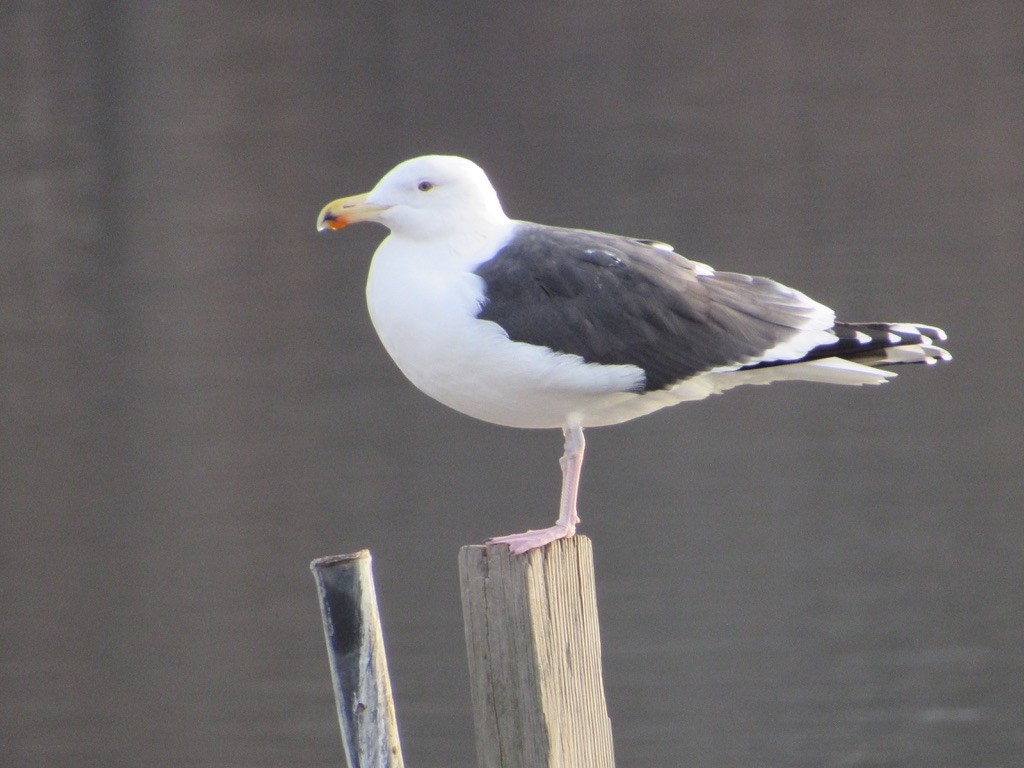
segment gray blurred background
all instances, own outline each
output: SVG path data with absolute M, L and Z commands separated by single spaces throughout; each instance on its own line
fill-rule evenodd
M 772 275 L 835 307 L 844 319 L 918 321 L 945 326 L 956 362 L 936 369 L 911 368 L 885 388 L 854 389 L 795 384 L 744 390 L 590 434 L 581 498 L 582 530 L 594 539 L 608 697 L 620 766 L 1018 766 L 1024 763 L 1024 367 L 1021 354 L 1024 216 L 1024 10 L 1019 2 L 672 2 L 509 3 L 9 2 L 0 6 L 0 249 L 0 762 L 4 766 L 326 766 L 342 761 L 309 559 L 372 548 L 407 764 L 420 767 L 474 765 L 456 561 L 460 545 L 550 522 L 556 513 L 561 435 L 496 428 L 448 411 L 407 385 L 376 342 L 362 292 L 369 259 L 384 232 L 369 226 L 318 237 L 313 221 L 326 200 L 366 190 L 397 161 L 431 151 L 467 155 L 486 168 L 513 217 L 663 239 L 718 268 Z

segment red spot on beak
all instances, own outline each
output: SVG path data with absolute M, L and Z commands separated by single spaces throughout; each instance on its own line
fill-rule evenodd
M 335 214 L 331 213 L 325 215 L 322 220 L 322 223 L 324 227 L 334 230 L 340 229 L 346 226 L 350 223 L 349 219 L 342 214 Z

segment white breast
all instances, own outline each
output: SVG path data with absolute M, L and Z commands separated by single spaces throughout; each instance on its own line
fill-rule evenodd
M 554 353 L 549 349 L 511 341 L 496 323 L 476 319 L 484 296 L 484 282 L 471 271 L 508 240 L 508 231 L 470 243 L 410 243 L 392 235 L 383 242 L 373 258 L 367 285 L 367 300 L 371 319 L 383 344 L 402 372 L 423 392 L 458 411 L 489 422 L 518 427 L 561 427 L 570 414 L 583 414 L 638 398 L 632 392 L 643 380 L 643 372 L 635 366 L 587 364 L 579 356 Z

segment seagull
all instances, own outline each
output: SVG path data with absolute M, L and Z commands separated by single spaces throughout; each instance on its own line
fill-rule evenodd
M 585 445 L 583 428 L 621 423 L 681 402 L 700 400 L 740 385 L 795 380 L 847 385 L 879 384 L 896 374 L 882 368 L 898 364 L 932 364 L 952 357 L 936 344 L 947 338 L 941 328 L 913 323 L 849 323 L 836 321 L 834 311 L 794 289 L 767 278 L 722 271 L 684 257 L 663 242 L 509 219 L 484 171 L 472 161 L 456 156 L 430 155 L 404 161 L 386 174 L 370 192 L 334 200 L 321 209 L 317 230 L 339 229 L 357 222 L 377 222 L 391 230 L 372 257 L 365 291 L 370 317 L 384 347 L 405 376 L 421 391 L 455 410 L 487 422 L 518 428 L 561 428 L 564 438 L 560 508 L 554 526 L 489 539 L 487 544 L 505 544 L 517 555 L 574 534 L 578 523 L 577 496 Z

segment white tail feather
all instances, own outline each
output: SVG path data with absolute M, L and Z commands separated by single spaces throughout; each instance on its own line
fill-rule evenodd
M 855 386 L 880 384 L 897 374 L 838 358 L 826 358 L 808 362 L 714 374 L 715 392 L 723 392 L 740 385 L 765 385 L 780 381 L 802 381 Z

